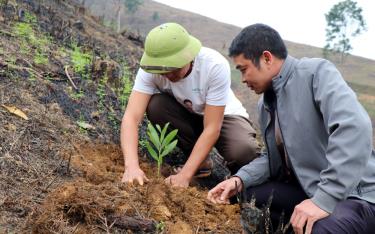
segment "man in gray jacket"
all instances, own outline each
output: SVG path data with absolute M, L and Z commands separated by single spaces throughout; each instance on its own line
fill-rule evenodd
M 273 192 L 273 202 L 271 206 L 271 218 L 275 219 L 284 211 L 290 218 L 294 233 L 373 233 L 375 218 L 375 153 L 373 149 L 371 122 L 367 113 L 358 101 L 355 94 L 343 79 L 340 73 L 332 63 L 324 59 L 294 58 L 288 55 L 285 45 L 278 32 L 266 25 L 254 24 L 243 29 L 233 41 L 229 50 L 238 70 L 242 72 L 242 81 L 258 94 L 264 94 L 259 102 L 259 114 L 260 126 L 266 148 L 262 155 L 240 169 L 235 176 L 219 184 L 208 193 L 208 199 L 215 203 L 228 203 L 231 196 L 245 189 L 249 195 L 255 194 L 257 207 L 265 203 Z

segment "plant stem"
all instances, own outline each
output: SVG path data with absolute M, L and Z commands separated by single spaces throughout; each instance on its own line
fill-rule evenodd
M 157 162 L 157 166 L 158 166 L 158 177 L 160 177 L 160 167 L 161 167 L 161 163 L 160 160 Z M 160 159 L 160 158 L 159 158 Z

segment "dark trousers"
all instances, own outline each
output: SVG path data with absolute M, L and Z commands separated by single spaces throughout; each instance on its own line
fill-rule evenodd
M 171 128 L 178 129 L 178 146 L 181 148 L 185 155 L 189 156 L 198 138 L 201 134 L 203 130 L 203 116 L 191 112 L 175 100 L 175 98 L 167 94 L 156 94 L 152 96 L 147 108 L 147 118 L 154 124 L 158 124 L 162 126 L 168 122 L 170 122 Z M 256 157 L 257 157 L 260 151 L 260 146 L 256 138 L 256 132 L 253 128 L 249 120 L 243 117 L 234 115 L 232 116 L 225 116 L 223 122 L 219 138 L 214 146 L 227 162 L 228 167 L 232 173 L 237 172 L 239 168 L 248 163 Z
M 375 233 L 375 205 L 365 201 L 353 198 L 349 198 L 338 203 L 332 214 L 314 223 L 312 231 L 313 234 L 339 234 L 343 233 L 348 234 L 366 234 Z M 282 211 L 286 213 L 284 221 L 288 222 L 294 209 L 294 207 L 304 200 L 309 198 L 307 196 L 297 182 L 289 183 L 272 181 L 254 187 L 248 188 L 247 192 L 248 196 L 254 195 L 256 199 L 256 207 L 263 207 L 267 202 L 272 192 L 273 194 L 273 200 L 270 208 L 271 212 L 271 218 L 274 228 L 277 228 Z

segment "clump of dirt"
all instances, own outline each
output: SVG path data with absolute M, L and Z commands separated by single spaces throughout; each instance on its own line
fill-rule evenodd
M 157 232 L 163 229 L 167 233 L 241 233 L 239 219 L 239 205 L 230 205 L 220 206 L 209 203 L 206 199 L 207 191 L 192 187 L 187 189 L 170 187 L 164 183 L 163 178 L 156 178 L 156 165 L 143 161 L 141 165 L 147 176 L 152 179 L 144 186 L 119 183 L 123 170 L 123 164 L 121 150 L 117 145 L 85 145 L 78 147 L 78 153 L 72 157 L 72 166 L 84 172 L 81 178 L 64 184 L 48 195 L 39 209 L 31 216 L 29 223 L 34 232 L 60 232 L 64 230 L 77 230 L 81 233 L 102 232 L 106 231 L 115 232 L 125 229 L 136 231 Z M 147 226 L 140 227 L 141 222 L 148 222 Z M 132 221 L 128 220 L 133 217 Z

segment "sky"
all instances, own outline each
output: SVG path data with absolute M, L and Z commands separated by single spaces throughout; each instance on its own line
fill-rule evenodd
M 327 23 L 324 14 L 328 13 L 332 6 L 341 1 L 339 0 L 270 0 L 266 1 L 242 0 L 232 0 L 228 1 L 220 0 L 154 0 L 156 1 L 177 8 L 197 13 L 214 19 L 223 22 L 242 27 L 255 23 L 263 23 L 272 27 L 278 31 L 284 40 L 320 47 L 324 47 L 325 43 L 325 31 Z M 362 14 L 365 20 L 367 27 L 367 31 L 351 39 L 351 43 L 353 50 L 349 53 L 356 55 L 375 60 L 375 1 L 371 0 L 357 0 L 357 5 L 363 9 Z

